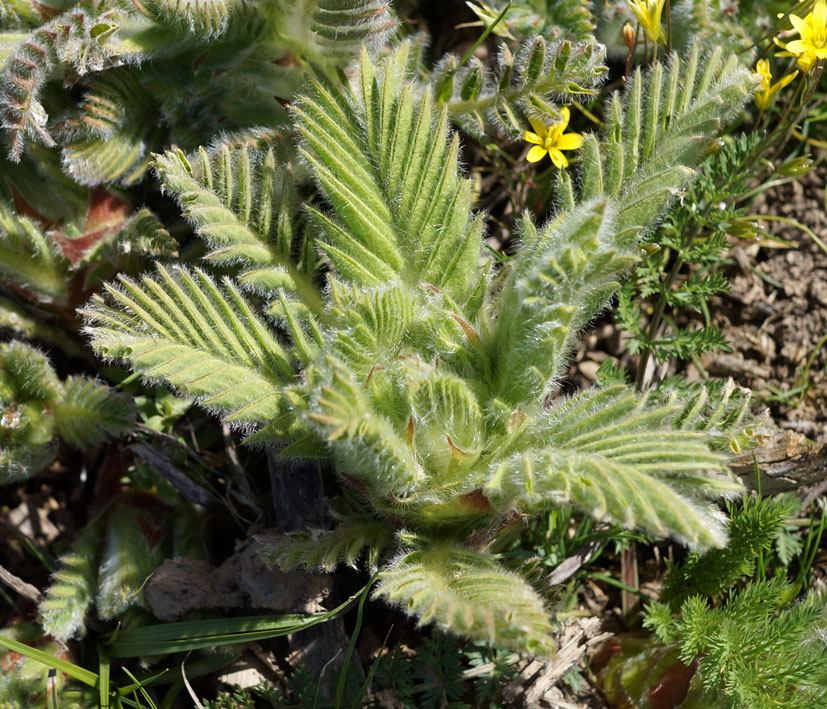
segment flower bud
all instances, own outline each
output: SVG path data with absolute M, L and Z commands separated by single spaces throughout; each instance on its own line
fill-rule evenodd
M 736 238 L 748 240 L 757 239 L 760 235 L 757 229 L 757 224 L 753 221 L 740 219 L 736 218 L 727 224 L 722 223 L 721 226 L 726 234 Z
M 812 169 L 813 162 L 811 158 L 808 154 L 785 161 L 776 171 L 784 177 L 800 177 L 809 173 Z
M 631 22 L 627 22 L 623 26 L 622 30 L 622 34 L 623 40 L 625 44 L 630 50 L 634 49 L 636 41 L 636 32 L 634 27 Z

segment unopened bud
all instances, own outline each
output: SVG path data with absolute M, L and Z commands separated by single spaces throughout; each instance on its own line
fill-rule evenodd
M 776 171 L 784 177 L 800 177 L 808 173 L 812 170 L 813 161 L 809 155 L 804 155 L 785 161 Z
M 627 22 L 623 26 L 622 30 L 622 34 L 623 40 L 625 44 L 630 50 L 634 49 L 636 42 L 636 32 L 634 27 L 631 22 Z
M 760 235 L 757 229 L 757 225 L 754 221 L 734 219 L 728 224 L 721 224 L 724 232 L 733 237 L 746 240 L 757 239 Z

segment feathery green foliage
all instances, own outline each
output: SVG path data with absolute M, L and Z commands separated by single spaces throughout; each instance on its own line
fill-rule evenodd
M 271 146 L 220 146 L 192 157 L 170 151 L 155 162 L 165 188 L 179 200 L 189 221 L 209 247 L 208 262 L 232 268 L 254 293 L 246 297 L 229 277 L 219 286 L 203 271 L 163 269 L 138 281 L 125 278 L 84 309 L 93 346 L 102 356 L 128 361 L 146 379 L 164 381 L 235 422 L 260 425 L 250 441 L 291 441 L 285 455 L 325 455 L 361 495 L 356 515 L 379 515 L 404 530 L 395 560 L 381 571 L 378 595 L 447 630 L 534 650 L 551 650 L 550 622 L 541 597 L 519 576 L 484 550 L 500 521 L 515 509 L 528 512 L 570 502 L 601 519 L 674 536 L 696 547 L 722 546 L 726 539 L 721 514 L 704 498 L 735 494 L 742 488 L 727 475 L 725 455 L 711 450 L 740 426 L 743 409 L 707 411 L 705 395 L 696 394 L 651 402 L 621 387 L 586 392 L 548 410 L 545 405 L 576 333 L 602 308 L 635 258 L 634 240 L 651 227 L 703 157 L 711 134 L 746 99 L 752 84 L 746 70 L 695 50 L 685 71 L 676 57 L 666 82 L 661 64 L 631 85 L 625 104 L 616 99 L 604 144 L 620 154 L 620 175 L 612 161 L 585 166 L 584 179 L 607 184 L 539 229 L 525 220 L 523 249 L 492 277 L 492 265 L 482 253 L 483 215 L 472 214 L 471 183 L 460 175 L 458 139 L 447 128 L 451 105 L 435 108 L 430 89 L 410 84 L 410 45 L 405 43 L 380 62 L 363 50 L 354 83 L 342 88 L 318 73 L 292 108 L 301 157 L 319 187 L 321 198 L 305 205 L 305 238 L 283 226 L 291 220 L 291 193 Z M 367 540 L 375 550 L 377 537 L 357 528 L 278 539 L 263 554 L 278 564 L 328 568 L 352 561 Z M 311 248 L 322 252 L 329 268 L 324 289 L 317 289 Z M 551 78 L 565 76 L 566 63 L 542 63 Z M 256 313 L 263 304 L 276 329 Z M 629 199 L 633 189 L 646 197 L 645 203 Z
M 488 127 L 514 139 L 521 134 L 525 117 L 556 118 L 560 99 L 571 100 L 595 94 L 606 72 L 603 47 L 593 42 L 574 43 L 569 39 L 550 43 L 542 36 L 535 36 L 523 42 L 515 53 L 502 44 L 494 72 L 487 71 L 480 61 L 473 59 L 465 66 L 459 67 L 460 59 L 454 55 L 446 55 L 435 68 L 430 78 L 437 101 L 445 105 L 451 118 L 464 130 L 475 136 L 482 136 Z
M 61 383 L 46 356 L 22 342 L 0 343 L 0 408 L 3 412 L 0 422 L 0 485 L 27 478 L 43 470 L 55 457 L 58 436 L 77 448 L 97 444 L 110 437 L 121 435 L 130 429 L 134 420 L 134 408 L 130 399 L 110 390 L 96 381 L 72 376 Z
M 623 102 L 616 93 L 609 103 L 603 140 L 595 148 L 586 147 L 581 179 L 582 185 L 581 199 L 588 200 L 603 194 L 617 198 L 618 206 L 615 228 L 621 245 L 631 243 L 645 234 L 663 213 L 665 208 L 687 185 L 694 174 L 694 169 L 711 149 L 711 137 L 716 136 L 722 125 L 733 117 L 751 88 L 752 81 L 735 56 L 724 57 L 720 47 L 705 55 L 700 44 L 696 43 L 685 61 L 676 54 L 671 55 L 668 68 L 656 62 L 646 76 L 637 68 Z
M 704 553 L 693 553 L 679 566 L 670 566 L 660 600 L 676 609 L 684 599 L 696 594 L 711 597 L 719 596 L 727 591 L 743 576 L 752 577 L 755 572 L 755 561 L 761 552 L 770 549 L 784 521 L 792 517 L 799 505 L 793 500 L 785 498 L 761 499 L 746 497 L 742 506 L 728 505 L 730 520 L 729 529 L 730 543 L 726 548 L 710 550 Z
M 414 551 L 402 554 L 382 572 L 378 595 L 416 615 L 421 623 L 435 622 L 455 632 L 490 641 L 524 648 L 531 653 L 548 654 L 553 650 L 550 622 L 542 599 L 520 575 L 504 569 L 489 556 L 448 543 L 434 542 Z
M 176 197 L 191 225 L 212 249 L 205 258 L 213 264 L 241 264 L 246 268 L 239 276 L 240 283 L 259 292 L 272 292 L 281 287 L 292 293 L 299 291 L 312 299 L 312 289 L 306 269 L 296 268 L 290 259 L 293 242 L 294 200 L 290 173 L 280 164 L 277 145 L 283 138 L 279 135 L 261 134 L 255 142 L 253 138 L 240 144 L 225 142 L 210 151 L 202 149 L 190 160 L 180 151 L 170 152 L 156 158 L 155 167 L 165 190 Z
M 149 160 L 147 146 L 153 142 L 152 135 L 157 129 L 150 111 L 151 97 L 141 84 L 138 70 L 130 66 L 101 74 L 89 83 L 78 116 L 65 121 L 61 127 L 62 159 L 65 172 L 82 185 L 96 185 L 119 181 L 126 186 L 141 180 Z
M 0 102 L 3 126 L 8 133 L 10 142 L 10 157 L 16 161 L 20 159 L 26 139 L 38 141 L 48 146 L 56 144 L 46 124 L 48 116 L 40 98 L 41 90 L 55 69 L 67 66 L 79 75 L 102 69 L 111 52 L 106 48 L 106 41 L 117 27 L 103 18 L 94 18 L 77 9 L 68 11 L 33 31 L 8 60 L 2 75 L 2 86 L 0 90 Z
M 264 547 L 261 557 L 267 564 L 287 570 L 301 566 L 310 570 L 315 569 L 331 573 L 340 563 L 356 569 L 358 560 L 364 553 L 369 569 L 377 566 L 381 553 L 393 540 L 393 529 L 387 524 L 367 517 L 361 518 L 353 516 L 344 520 L 342 524 L 331 530 L 314 530 L 291 533 L 280 538 L 266 537 L 258 538 Z
M 150 513 L 138 507 L 124 505 L 116 508 L 110 516 L 100 563 L 95 603 L 98 615 L 103 619 L 113 619 L 132 607 L 144 605 L 142 594 L 143 587 L 160 561 L 158 553 L 160 549 L 152 533 L 158 526 L 150 517 Z
M 85 633 L 85 616 L 93 602 L 97 588 L 98 554 L 102 533 L 101 524 L 93 522 L 84 529 L 75 541 L 71 550 L 59 558 L 57 570 L 48 589 L 40 603 L 38 611 L 38 620 L 46 633 L 62 642 L 66 642 L 71 638 Z
M 68 303 L 68 265 L 67 260 L 53 240 L 46 236 L 32 219 L 16 215 L 10 207 L 0 204 L 0 280 L 13 286 L 28 292 L 35 301 L 63 304 Z
M 677 644 L 681 661 L 687 666 L 697 659 L 700 681 L 692 691 L 705 701 L 722 706 L 807 706 L 822 703 L 827 695 L 826 646 L 823 637 L 827 608 L 823 588 L 815 587 L 802 601 L 789 605 L 797 589 L 781 575 L 766 579 L 756 573 L 756 559 L 770 547 L 786 519 L 796 511 L 797 504 L 789 499 L 747 498 L 742 507 L 731 506 L 731 547 L 691 555 L 683 564 L 670 566 L 660 603 L 649 603 L 644 622 L 663 644 Z M 724 598 L 723 602 L 710 607 L 708 598 Z M 749 580 L 737 589 L 733 587 L 744 575 Z
M 85 313 L 100 325 L 92 331 L 94 348 L 104 356 L 126 358 L 148 378 L 167 381 L 187 395 L 198 396 L 206 407 L 232 413 L 234 421 L 262 421 L 279 414 L 280 387 L 293 370 L 285 352 L 268 326 L 253 313 L 240 291 L 227 279 L 220 288 L 203 271 L 179 269 L 171 272 L 159 265 L 155 277 L 145 276 L 139 284 L 122 277 L 119 288 L 107 287 L 113 305 L 108 305 L 97 295 Z
M 639 370 L 641 374 L 650 354 L 661 363 L 671 357 L 685 359 L 715 350 L 727 352 L 732 350 L 722 331 L 705 321 L 703 325 L 682 327 L 675 324 L 679 316 L 690 310 L 700 314 L 708 313 L 710 297 L 729 290 L 729 282 L 721 270 L 729 238 L 755 238 L 761 234 L 745 208 L 736 205 L 754 186 L 750 163 L 761 147 L 762 135 L 753 134 L 737 139 L 729 139 L 705 160 L 701 174 L 688 188 L 681 202 L 676 204 L 656 231 L 647 235 L 646 240 L 659 246 L 645 255 L 618 293 L 617 315 L 620 324 L 629 334 L 628 348 L 632 354 L 643 353 Z M 655 314 L 649 319 L 642 314 L 650 309 Z

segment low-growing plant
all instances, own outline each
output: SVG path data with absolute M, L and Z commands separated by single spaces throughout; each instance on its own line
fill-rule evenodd
M 162 268 L 138 281 L 124 277 L 84 309 L 93 347 L 102 356 L 125 361 L 148 379 L 166 382 L 249 431 L 248 442 L 282 446 L 281 456 L 325 455 L 352 491 L 352 517 L 337 529 L 268 542 L 266 557 L 274 564 L 327 567 L 353 562 L 364 545 L 383 558 L 377 595 L 451 631 L 539 652 L 553 649 L 550 620 L 542 598 L 517 572 L 503 566 L 484 549 L 511 516 L 571 502 L 595 517 L 677 538 L 697 548 L 722 546 L 726 540 L 724 517 L 705 498 L 740 493 L 741 485 L 728 474 L 721 440 L 739 433 L 744 404 L 710 401 L 705 390 L 650 401 L 621 386 L 586 391 L 547 407 L 575 335 L 605 304 L 637 257 L 637 241 L 664 212 L 676 193 L 687 185 L 721 123 L 749 97 L 753 81 L 736 59 L 695 46 L 689 56 L 636 74 L 624 97 L 612 96 L 604 136 L 586 135 L 579 189 L 561 172 L 558 215 L 540 229 L 525 215 L 521 251 L 499 270 L 480 251 L 485 216 L 472 213 L 471 184 L 458 173 L 458 139 L 449 135 L 446 111 L 435 109 L 432 88 L 408 83 L 409 44 L 405 43 L 378 62 L 364 50 L 354 84 L 336 86 L 319 73 L 292 110 L 302 156 L 326 200 L 304 205 L 308 223 L 302 238 L 290 227 L 289 206 L 277 198 L 285 172 L 274 169 L 272 151 L 226 146 L 191 157 L 171 151 L 155 160 L 160 178 L 209 247 L 208 262 L 235 265 L 239 278 L 214 281 L 204 269 Z M 307 245 L 321 252 L 330 271 L 318 276 Z M 255 311 L 262 294 L 276 329 Z
M 747 498 L 742 507 L 730 506 L 732 543 L 729 548 L 690 555 L 683 564 L 670 566 L 660 601 L 648 604 L 643 625 L 651 629 L 655 638 L 621 638 L 617 645 L 621 651 L 601 670 L 602 684 L 614 703 L 630 700 L 640 707 L 655 702 L 658 693 L 690 706 L 757 707 L 783 706 L 806 707 L 823 703 L 827 689 L 825 670 L 827 651 L 823 636 L 827 613 L 827 599 L 820 584 L 816 584 L 801 601 L 792 602 L 801 589 L 781 563 L 774 574 L 767 574 L 763 562 L 786 522 L 800 506 L 790 499 Z
M 418 2 L 304 0 L 47 4 L 15 2 L 1 8 L 0 117 L 10 147 L 0 169 L 0 326 L 19 340 L 0 346 L 0 484 L 22 482 L 46 470 L 63 443 L 82 449 L 129 432 L 152 441 L 113 449 L 73 541 L 56 548 L 50 586 L 37 603 L 40 626 L 62 643 L 118 626 L 98 647 L 99 673 L 71 669 L 102 701 L 139 706 L 158 678 L 147 675 L 110 684 L 108 657 L 154 657 L 166 647 L 198 651 L 199 672 L 209 673 L 239 656 L 205 649 L 286 635 L 338 616 L 358 600 L 359 620 L 344 666 L 349 665 L 368 592 L 434 627 L 410 662 L 397 652 L 380 659 L 354 692 L 343 669 L 336 705 L 367 697 L 371 678 L 412 705 L 497 701 L 512 649 L 548 656 L 555 650 L 554 595 L 543 575 L 576 555 L 585 563 L 613 542 L 670 537 L 691 550 L 687 562 L 670 568 L 661 605 L 648 607 L 661 664 L 682 657 L 715 701 L 761 701 L 760 677 L 748 675 L 766 646 L 761 624 L 779 628 L 778 643 L 812 639 L 823 603 L 815 592 L 798 609 L 784 605 L 807 584 L 821 532 L 811 534 L 794 583 L 763 578 L 763 555 L 774 538 L 792 560 L 798 536 L 777 532 L 788 508 L 778 502 L 722 508 L 745 491 L 727 462 L 756 443 L 749 392 L 729 381 L 695 385 L 674 377 L 649 388 L 648 362 L 691 358 L 727 344 L 709 314 L 711 298 L 728 287 L 721 269 L 729 240 L 762 234 L 749 198 L 810 168 L 809 157 L 783 153 L 816 96 L 822 65 L 803 25 L 820 30 L 827 18 L 824 0 L 798 4 L 804 20 L 743 0 L 741 14 L 697 0 L 606 2 L 523 0 L 466 3 L 480 33 L 446 44 L 410 30 Z M 257 535 L 266 564 L 327 572 L 344 565 L 374 574 L 361 592 L 327 614 L 249 618 L 250 637 L 224 618 L 152 627 L 142 589 L 164 556 L 201 555 L 201 515 L 185 499 L 224 508 L 243 533 Z M 270 471 L 299 458 L 325 460 L 327 516 L 317 527 L 270 534 L 257 526 L 273 516 L 255 468 L 266 458 Z M 634 379 L 607 360 L 594 387 L 576 391 L 564 380 L 580 333 L 613 304 L 638 371 Z M 63 375 L 96 366 L 80 336 L 79 312 L 90 347 L 104 363 L 133 370 L 114 390 L 90 377 Z M 327 688 L 300 670 L 293 673 L 288 698 L 318 705 Z M 823 658 L 812 643 L 777 676 L 777 687 L 804 687 L 794 661 L 809 669 Z M 283 701 L 282 693 L 263 687 L 217 697 L 215 707 Z M 782 36 L 780 61 L 763 53 L 753 73 L 753 43 L 768 47 L 744 18 Z M 742 667 L 720 655 L 744 623 Z M 471 687 L 458 655 L 494 673 Z M 181 435 L 198 414 L 194 402 L 222 423 Z M 167 679 L 166 707 L 188 682 L 182 670 Z M 226 467 L 197 448 L 209 438 L 225 451 Z M 570 576 L 560 604 L 572 610 L 580 577 Z M 250 447 L 243 465 L 234 449 L 232 430 Z M 505 209 L 486 214 L 492 182 Z M 52 364 L 26 340 L 61 351 Z M 520 545 L 514 541 L 530 518 L 539 519 Z M 176 505 L 174 520 L 161 521 L 166 504 Z M 754 125 L 742 110 L 755 99 Z M 0 703 L 18 689 L 0 685 Z

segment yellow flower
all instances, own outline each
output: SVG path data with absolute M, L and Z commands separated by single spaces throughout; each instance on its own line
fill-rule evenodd
M 664 6 L 665 0 L 626 0 L 629 8 L 635 16 L 647 37 L 655 43 L 666 43 L 666 36 L 661 24 L 661 17 Z
M 757 73 L 761 76 L 761 85 L 756 89 L 755 96 L 755 103 L 761 111 L 766 111 L 774 101 L 776 94 L 794 80 L 798 73 L 798 70 L 783 77 L 772 85 L 772 75 L 768 59 L 762 59 L 757 62 L 756 69 Z
M 796 56 L 797 64 L 802 71 L 807 72 L 811 70 L 817 60 L 827 58 L 827 0 L 818 0 L 812 11 L 803 19 L 796 15 L 790 14 L 790 20 L 794 28 L 800 34 L 800 39 L 794 40 L 785 44 L 776 39 L 775 43 L 786 51 L 778 56 Z
M 561 151 L 566 150 L 575 150 L 581 147 L 584 141 L 582 135 L 575 133 L 564 133 L 570 119 L 570 110 L 566 106 L 560 110 L 562 120 L 548 127 L 534 118 L 529 119 L 534 132 L 525 131 L 523 137 L 528 142 L 534 144 L 526 156 L 528 162 L 539 162 L 547 153 L 556 167 L 561 168 L 568 167 L 568 161 Z

